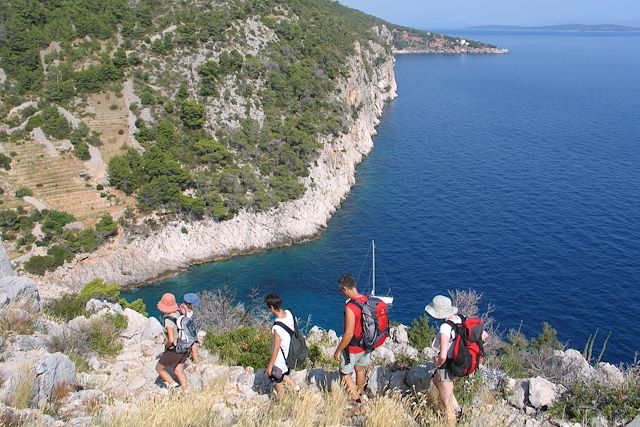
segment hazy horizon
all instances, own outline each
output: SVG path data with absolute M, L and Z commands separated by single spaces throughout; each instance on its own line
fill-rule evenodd
M 397 24 L 421 28 L 463 28 L 482 25 L 501 25 L 538 26 L 572 24 L 584 24 L 588 25 L 611 24 L 640 27 L 640 2 L 636 0 L 618 0 L 614 3 L 606 3 L 600 0 L 566 0 L 560 4 L 551 0 L 540 0 L 536 2 L 524 3 L 511 0 L 494 0 L 490 3 L 474 0 L 450 0 L 446 2 L 431 2 L 423 0 L 397 0 L 391 3 L 386 0 L 339 0 L 340 3 Z

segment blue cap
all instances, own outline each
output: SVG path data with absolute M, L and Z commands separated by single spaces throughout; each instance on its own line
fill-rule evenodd
M 184 302 L 190 304 L 194 306 L 199 306 L 200 304 L 200 300 L 196 293 L 192 293 L 186 293 L 183 298 Z

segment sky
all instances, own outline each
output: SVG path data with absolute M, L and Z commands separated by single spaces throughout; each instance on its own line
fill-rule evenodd
M 640 0 L 338 0 L 343 4 L 397 24 L 422 28 L 456 28 L 477 25 L 497 24 L 504 25 L 550 25 L 570 23 L 595 24 L 615 24 L 640 26 Z

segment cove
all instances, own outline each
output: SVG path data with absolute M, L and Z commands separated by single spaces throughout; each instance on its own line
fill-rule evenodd
M 640 305 L 640 80 L 640 36 L 632 34 L 582 34 L 485 32 L 455 34 L 485 41 L 510 49 L 509 55 L 483 56 L 397 56 L 398 98 L 386 106 L 372 153 L 358 168 L 356 185 L 318 241 L 195 267 L 168 281 L 124 294 L 127 299 L 143 298 L 151 314 L 156 316 L 155 305 L 164 291 L 180 295 L 229 285 L 242 301 L 254 286 L 262 293 L 277 292 L 298 316 L 324 328 L 340 329 L 344 300 L 337 290 L 337 278 L 346 271 L 356 275 L 366 291 L 370 259 L 363 265 L 373 238 L 376 242 L 377 284 L 381 292 L 390 287 L 395 298 L 391 319 L 406 324 L 424 312 L 424 305 L 436 294 L 452 289 L 473 289 L 483 293 L 483 302 L 495 305 L 495 316 L 502 328 L 521 328 L 528 335 L 536 335 L 545 320 L 558 330 L 560 339 L 581 351 L 588 337 L 598 331 L 597 352 L 605 336 L 612 330 L 604 360 L 632 362 L 640 329 L 628 320 Z

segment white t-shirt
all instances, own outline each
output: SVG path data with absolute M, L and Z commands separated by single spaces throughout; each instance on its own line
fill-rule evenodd
M 283 373 L 288 371 L 284 355 L 288 355 L 290 345 L 291 337 L 285 329 L 278 325 L 274 325 L 272 328 L 272 333 L 277 333 L 280 338 L 280 346 L 282 351 L 279 351 L 274 365 L 281 369 Z M 276 318 L 276 322 L 281 322 L 287 326 L 293 331 L 295 326 L 293 315 L 289 310 L 284 310 L 285 316 L 283 319 Z
M 451 325 L 444 321 L 441 325 L 439 329 L 439 335 L 443 334 L 449 337 L 449 340 L 448 357 L 453 357 L 453 346 L 452 344 L 456 336 L 456 332 Z M 449 320 L 457 324 L 461 324 L 462 320 L 459 316 L 453 315 L 444 320 Z M 440 336 L 438 336 L 433 340 L 435 341 L 433 347 L 439 349 L 440 349 Z

